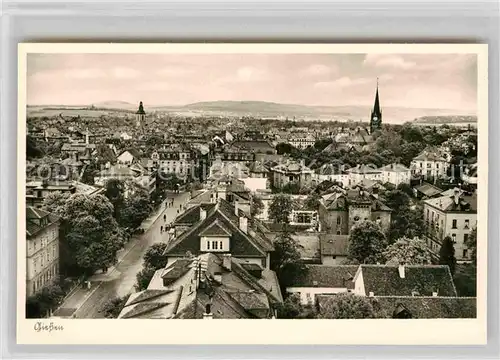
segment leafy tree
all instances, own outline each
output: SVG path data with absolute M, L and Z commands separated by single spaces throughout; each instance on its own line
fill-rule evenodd
M 471 258 L 474 264 L 477 262 L 477 228 L 474 228 L 471 232 L 466 243 L 465 244 L 471 252 Z
M 410 197 L 410 198 L 414 196 L 414 194 L 413 190 L 411 186 L 405 183 L 402 183 L 398 185 L 396 189 L 404 193 Z
M 277 317 L 280 319 L 310 319 L 315 318 L 314 310 L 312 307 L 304 306 L 300 303 L 300 295 L 296 294 L 292 294 L 287 297 L 283 303 L 278 305 L 277 310 Z
M 125 198 L 124 193 L 125 195 L 125 183 L 123 180 L 115 179 L 109 179 L 105 185 L 105 195 L 109 200 L 113 206 L 113 214 L 116 219 L 120 219 L 121 211 L 123 210 Z
M 264 205 L 261 199 L 261 198 L 256 195 L 255 194 L 252 198 L 251 209 L 251 216 L 253 217 L 257 216 L 262 213 L 263 209 L 264 209 Z
M 411 143 L 406 143 L 401 145 L 400 159 L 401 163 L 405 165 L 406 166 L 410 166 L 412 161 L 420 152 L 424 150 L 425 146 L 425 144 L 421 142 L 409 142 Z
M 51 284 L 44 287 L 37 293 L 27 298 L 26 305 L 26 314 L 27 318 L 41 318 L 47 316 L 49 312 L 55 308 L 64 297 L 64 293 L 60 286 L 56 284 Z
M 316 141 L 314 145 L 314 149 L 318 151 L 322 151 L 323 150 L 333 142 L 333 139 L 329 138 L 325 138 L 327 139 L 321 139 Z
M 387 245 L 387 240 L 381 229 L 376 223 L 369 221 L 363 221 L 352 228 L 349 239 L 348 252 L 349 258 L 355 259 L 361 263 L 369 264 L 370 263 L 375 263 L 383 259 L 383 252 Z
M 327 319 L 361 319 L 376 318 L 376 312 L 370 298 L 349 293 L 341 293 L 330 297 L 323 303 L 319 310 L 318 318 Z
M 301 192 L 301 188 L 299 183 L 297 182 L 289 182 L 280 189 L 279 190 L 280 192 L 288 194 L 298 194 Z
M 174 191 L 178 190 L 179 186 L 182 184 L 182 180 L 178 178 L 176 174 L 174 173 L 168 173 L 170 174 L 162 175 L 163 176 L 161 177 L 165 179 L 164 183 L 166 189 Z
M 275 249 L 271 256 L 270 266 L 273 271 L 275 271 L 281 286 L 284 289 L 291 284 L 298 274 L 304 271 L 304 267 L 300 261 L 301 257 L 300 250 L 302 247 L 292 236 L 291 232 L 285 227 L 284 231 L 280 233 L 278 237 L 275 239 L 274 244 Z
M 126 226 L 130 228 L 135 228 L 139 227 L 144 220 L 148 217 L 152 210 L 151 201 L 148 193 L 145 189 L 141 188 L 137 188 L 135 191 L 131 192 L 125 200 L 121 210 L 120 217 L 120 222 L 122 226 Z
M 439 265 L 448 265 L 450 269 L 452 276 L 455 272 L 456 262 L 454 245 L 452 240 L 450 236 L 446 236 L 443 240 L 440 250 L 439 255 Z
M 126 295 L 122 297 L 116 297 L 109 300 L 104 304 L 101 310 L 102 313 L 104 314 L 105 318 L 118 318 L 119 315 L 123 309 L 130 296 L 131 295 Z
M 149 267 L 158 270 L 164 268 L 167 264 L 167 258 L 163 255 L 167 247 L 167 243 L 156 243 L 151 245 L 146 252 L 143 257 L 144 262 L 143 265 L 145 267 Z
M 453 277 L 458 296 L 463 297 L 475 297 L 477 293 L 477 268 L 475 264 L 460 264 L 455 267 L 457 268 Z
M 28 159 L 42 157 L 44 154 L 44 152 L 35 139 L 33 139 L 30 135 L 26 135 L 26 151 L 27 157 Z
M 426 243 L 418 237 L 411 239 L 404 237 L 399 239 L 385 250 L 384 256 L 388 264 L 395 264 L 420 265 L 431 264 L 432 260 L 430 251 Z
M 149 267 L 145 267 L 138 273 L 137 273 L 136 277 L 137 283 L 136 281 L 135 287 L 136 291 L 141 291 L 147 289 L 148 286 L 153 276 L 156 271 L 154 268 Z
M 70 197 L 70 193 L 66 192 L 56 191 L 48 193 L 44 200 L 42 204 L 42 209 L 48 212 L 55 214 L 59 216 L 64 216 L 64 206 Z
M 89 274 L 99 268 L 105 269 L 116 262 L 116 252 L 120 249 L 123 244 L 123 236 L 122 232 L 113 216 L 113 206 L 105 196 L 101 195 L 96 195 L 91 197 L 81 194 L 71 195 L 64 207 L 64 214 L 63 223 L 65 236 L 61 242 L 67 253 L 64 255 L 85 273 Z
M 320 201 L 321 197 L 316 193 L 314 192 L 308 196 L 305 202 L 305 205 L 306 209 L 311 210 L 317 210 L 319 209 Z
M 294 208 L 294 203 L 292 199 L 289 195 L 283 194 L 276 194 L 273 198 L 269 206 L 269 218 L 277 223 L 282 223 L 286 224 L 289 223 L 289 218 Z

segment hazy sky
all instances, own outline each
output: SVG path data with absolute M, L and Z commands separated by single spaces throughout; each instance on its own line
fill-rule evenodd
M 54 104 L 81 105 L 113 100 L 127 101 L 134 104 L 141 100 L 147 105 L 181 105 L 201 101 L 228 100 L 253 100 L 312 105 L 372 105 L 378 75 L 382 106 L 476 110 L 477 84 L 477 66 L 476 55 L 458 54 L 421 55 L 413 54 L 248 54 L 229 55 L 223 54 L 206 55 L 136 54 L 28 54 L 27 100 L 29 105 Z

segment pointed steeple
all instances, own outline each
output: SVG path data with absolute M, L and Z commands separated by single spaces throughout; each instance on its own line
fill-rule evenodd
M 380 130 L 382 126 L 382 114 L 380 106 L 379 96 L 379 92 L 378 87 L 379 87 L 378 80 L 378 76 L 377 78 L 377 83 L 375 99 L 374 105 L 373 109 L 371 113 L 370 124 L 370 133 L 372 133 L 377 130 Z

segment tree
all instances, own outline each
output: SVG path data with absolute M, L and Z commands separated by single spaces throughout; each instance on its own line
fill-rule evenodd
M 383 252 L 387 245 L 387 240 L 381 229 L 376 223 L 369 221 L 363 221 L 351 229 L 350 238 L 349 236 L 348 254 L 349 258 L 356 260 L 363 264 L 375 263 L 383 259 Z
M 165 179 L 164 183 L 166 189 L 174 191 L 177 191 L 182 183 L 182 180 L 178 178 L 176 174 L 174 173 L 168 173 L 170 174 L 162 175 L 163 176 L 161 177 Z
M 292 199 L 289 195 L 283 194 L 276 194 L 273 198 L 270 204 L 269 209 L 269 218 L 277 223 L 281 223 L 288 224 L 290 216 L 294 208 L 294 203 Z
M 477 262 L 477 228 L 474 228 L 471 232 L 465 244 L 471 252 L 471 258 L 474 264 L 478 263 Z
M 26 305 L 26 314 L 27 318 L 41 318 L 47 316 L 49 312 L 55 308 L 60 302 L 64 298 L 64 293 L 60 286 L 56 284 L 51 284 L 44 287 L 37 293 L 27 298 Z
M 125 189 L 125 183 L 123 180 L 115 179 L 109 179 L 105 185 L 105 195 L 109 200 L 113 206 L 113 214 L 116 219 L 120 219 L 121 211 L 123 210 Z
M 455 251 L 453 242 L 450 236 L 446 236 L 443 240 L 439 253 L 439 265 L 448 265 L 450 269 L 452 275 L 454 274 L 456 265 Z
M 136 188 L 133 192 L 130 192 L 129 196 L 125 200 L 123 204 L 120 212 L 120 216 L 119 220 L 121 225 L 134 229 L 140 226 L 143 221 L 148 217 L 152 210 L 151 202 L 150 197 L 148 193 L 145 189 L 141 188 Z
M 113 206 L 106 196 L 100 195 L 96 195 L 91 197 L 81 194 L 71 195 L 64 207 L 63 227 L 65 236 L 61 241 L 61 246 L 64 247 L 66 260 L 80 268 L 84 273 L 89 274 L 93 273 L 97 269 L 106 269 L 116 262 L 116 252 L 123 246 L 123 233 L 113 215 Z
M 255 217 L 262 213 L 263 209 L 264 209 L 264 205 L 261 199 L 261 198 L 256 195 L 255 194 L 252 198 L 251 209 L 251 216 L 254 217 Z
M 396 265 L 402 263 L 408 265 L 420 265 L 431 264 L 432 260 L 430 251 L 426 243 L 418 237 L 412 239 L 405 237 L 399 239 L 385 250 L 384 254 L 387 264 Z
M 145 267 L 138 273 L 137 273 L 136 277 L 137 283 L 136 281 L 135 287 L 136 291 L 141 291 L 147 289 L 148 286 L 153 276 L 156 271 L 154 268 L 149 267 Z
M 277 318 L 282 319 L 311 319 L 315 318 L 314 308 L 310 307 L 303 306 L 300 302 L 300 295 L 296 293 L 289 295 L 282 304 L 278 304 L 277 309 Z
M 350 293 L 340 293 L 332 296 L 322 303 L 319 311 L 318 318 L 325 319 L 361 319 L 376 318 L 376 312 L 369 297 L 360 296 Z
M 70 197 L 70 193 L 68 192 L 55 191 L 48 193 L 44 200 L 42 204 L 42 209 L 46 211 L 54 214 L 60 216 L 64 216 L 64 206 Z
M 453 277 L 458 296 L 463 297 L 475 297 L 477 292 L 477 268 L 475 264 L 460 264 L 455 267 L 457 268 Z
M 167 259 L 164 253 L 167 247 L 167 243 L 156 243 L 151 245 L 146 252 L 143 257 L 144 262 L 143 265 L 145 267 L 149 267 L 158 270 L 164 268 L 167 264 Z
M 274 247 L 275 249 L 271 256 L 270 266 L 273 271 L 275 271 L 278 278 L 283 289 L 290 285 L 297 275 L 304 271 L 304 267 L 300 261 L 301 257 L 300 250 L 302 247 L 292 236 L 291 232 L 285 227 L 284 231 L 282 231 L 274 241 Z
M 311 210 L 316 210 L 316 212 L 319 208 L 320 202 L 321 197 L 316 193 L 314 192 L 308 196 L 305 202 L 305 205 L 306 209 Z
M 101 310 L 102 313 L 104 314 L 105 318 L 118 318 L 119 315 L 123 309 L 128 300 L 130 296 L 130 294 L 122 297 L 116 297 L 109 300 L 104 304 Z

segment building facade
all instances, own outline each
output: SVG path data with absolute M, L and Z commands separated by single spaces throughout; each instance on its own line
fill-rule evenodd
M 28 206 L 26 209 L 26 239 L 27 243 L 26 250 L 26 295 L 30 296 L 36 293 L 46 286 L 51 284 L 58 279 L 59 273 L 59 219 L 54 215 L 40 209 Z

